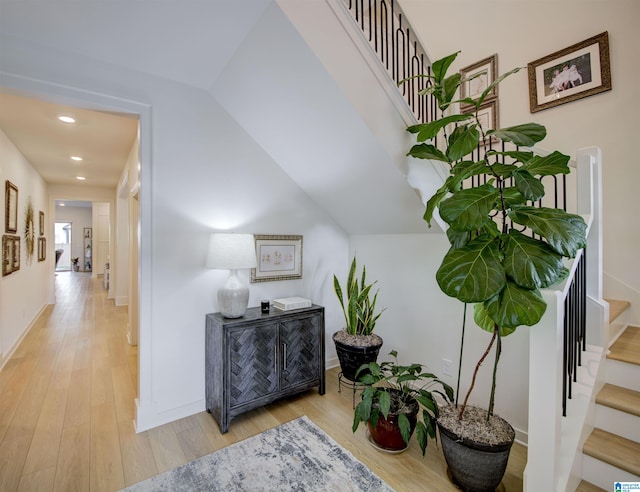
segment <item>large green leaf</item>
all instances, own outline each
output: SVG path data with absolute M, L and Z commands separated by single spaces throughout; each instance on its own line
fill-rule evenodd
M 505 205 L 505 209 L 508 209 L 526 204 L 526 199 L 518 189 L 517 187 L 507 187 L 503 189 L 503 196 Z
M 486 184 L 478 187 L 461 190 L 440 203 L 440 216 L 453 228 L 460 231 L 469 231 L 478 229 L 489 220 L 487 216 L 494 207 L 498 194 L 497 189 L 490 184 Z
M 486 131 L 488 136 L 492 135 L 504 141 L 510 141 L 517 145 L 529 147 L 542 140 L 546 135 L 546 129 L 544 126 L 534 123 L 529 123 L 525 124 L 500 129 Z
M 431 226 L 432 218 L 436 208 L 437 208 L 442 200 L 447 196 L 448 192 L 447 188 L 446 183 L 435 193 L 433 194 L 427 202 L 423 218 L 427 223 L 430 228 Z
M 378 393 L 378 400 L 381 412 L 386 419 L 388 416 L 391 404 L 391 397 L 389 392 L 380 390 Z
M 556 151 L 546 156 L 534 156 L 520 168 L 527 171 L 533 175 L 540 176 L 562 174 L 570 174 L 570 169 L 568 164 L 570 157 L 557 151 Z
M 474 306 L 474 320 L 477 325 L 484 330 L 490 333 L 493 333 L 496 325 L 496 323 L 491 317 L 485 307 L 485 303 L 476 303 Z M 515 331 L 517 327 L 504 327 L 500 326 L 499 331 L 501 338 L 509 335 Z
M 418 420 L 415 431 L 416 437 L 417 440 L 424 456 L 428 443 L 428 436 L 426 427 L 422 422 Z
M 486 156 L 497 155 L 506 156 L 511 158 L 518 162 L 525 163 L 529 161 L 533 157 L 534 153 L 527 151 L 501 151 L 503 152 L 495 151 L 489 151 Z
M 436 274 L 436 279 L 442 291 L 446 294 L 467 303 L 481 302 L 491 298 L 501 291 L 506 282 L 506 275 L 500 261 L 499 250 L 499 239 L 488 237 L 483 235 L 475 238 L 462 248 L 457 249 L 451 248 L 446 254 Z
M 512 164 L 495 163 L 490 166 L 491 172 L 503 178 L 507 178 L 512 176 L 519 168 Z
M 546 310 L 546 303 L 542 297 L 538 290 L 531 290 L 523 288 L 511 281 L 507 281 L 506 285 L 500 294 L 486 301 L 484 305 L 490 317 L 502 328 L 515 328 L 522 325 L 532 326 L 538 323 Z
M 519 168 L 514 174 L 516 187 L 526 200 L 536 201 L 543 197 L 545 193 L 544 185 L 540 181 L 540 180 L 527 171 Z
M 409 420 L 405 414 L 401 413 L 398 416 L 398 426 L 402 436 L 404 442 L 408 444 L 411 436 L 411 428 Z
M 433 138 L 445 127 L 449 124 L 468 120 L 474 117 L 470 114 L 455 114 L 453 115 L 447 116 L 429 123 L 425 123 L 411 126 L 407 129 L 409 132 L 418 134 L 416 138 L 417 142 L 423 142 Z
M 446 155 L 441 151 L 432 145 L 423 143 L 412 146 L 412 147 L 407 154 L 408 155 L 416 158 L 436 160 L 446 162 L 450 162 Z
M 501 75 L 490 84 L 485 89 L 481 95 L 478 99 L 477 103 L 477 107 L 479 108 L 491 92 L 493 88 L 498 86 L 505 78 L 521 70 L 524 67 L 518 67 L 508 72 Z
M 455 95 L 461 83 L 461 77 L 460 73 L 455 73 L 444 80 L 442 84 L 441 96 L 438 100 L 440 110 L 443 111 L 447 109 L 452 102 Z
M 452 167 L 451 172 L 458 178 L 463 180 L 473 176 L 482 174 L 487 172 L 487 167 L 483 161 L 478 162 L 474 161 L 459 161 Z M 453 191 L 458 191 L 456 190 L 450 190 Z
M 480 134 L 475 124 L 470 125 L 461 125 L 454 130 L 449 137 L 448 147 L 446 154 L 450 161 L 454 162 L 461 159 L 469 154 L 477 148 L 480 138 Z
M 562 275 L 564 268 L 561 255 L 554 251 L 544 242 L 527 236 L 518 231 L 511 229 L 507 237 L 503 265 L 508 276 L 517 284 L 528 289 L 545 288 L 557 282 Z
M 466 245 L 471 239 L 471 232 L 467 231 L 457 231 L 452 228 L 448 228 L 446 232 L 449 241 L 452 247 L 458 249 Z
M 522 206 L 511 210 L 508 215 L 514 222 L 528 227 L 535 233 L 543 237 L 555 252 L 567 257 L 573 258 L 579 250 L 586 246 L 586 224 L 580 216 L 567 213 L 562 210 L 544 207 L 538 208 L 527 206 Z
M 441 84 L 445 77 L 448 69 L 455 59 L 460 52 L 459 50 L 458 52 L 451 54 L 432 63 L 431 68 L 434 79 L 437 84 Z

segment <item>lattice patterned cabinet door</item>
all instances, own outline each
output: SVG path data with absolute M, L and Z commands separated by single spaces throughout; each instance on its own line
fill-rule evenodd
M 278 323 L 270 323 L 265 325 L 231 329 L 229 335 L 230 378 L 229 385 L 230 408 L 253 401 L 277 391 L 278 387 L 278 377 L 276 364 L 277 354 Z
M 320 319 L 317 315 L 303 318 L 283 321 L 280 327 L 280 342 L 282 353 L 281 389 L 302 384 L 320 377 L 321 356 L 322 352 L 319 348 L 320 340 L 319 332 L 322 328 Z

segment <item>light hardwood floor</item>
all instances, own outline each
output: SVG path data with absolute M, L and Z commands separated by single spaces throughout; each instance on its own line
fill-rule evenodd
M 59 273 L 56 277 L 56 305 L 47 308 L 0 373 L 0 491 L 29 490 L 40 491 L 114 491 L 177 466 L 305 414 L 397 491 L 453 491 L 458 490 L 446 479 L 446 468 L 440 450 L 431 443 L 424 459 L 415 442 L 404 454 L 394 455 L 381 453 L 368 444 L 362 426 L 354 435 L 351 431 L 352 411 L 352 395 L 348 389 L 338 393 L 336 368 L 327 372 L 327 393 L 322 397 L 312 390 L 233 419 L 228 433 L 222 434 L 211 415 L 203 412 L 139 434 L 134 433 L 133 423 L 137 372 L 137 349 L 126 343 L 127 310 L 108 300 L 100 280 L 73 273 Z M 515 444 L 504 481 L 507 492 L 522 491 L 522 474 L 526 460 L 526 448 Z

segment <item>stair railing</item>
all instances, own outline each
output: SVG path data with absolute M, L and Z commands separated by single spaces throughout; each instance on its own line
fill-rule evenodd
M 413 76 L 430 73 L 431 63 L 417 36 L 396 0 L 337 0 L 342 2 L 351 15 L 351 19 L 358 27 L 384 69 L 394 83 L 410 109 L 416 121 L 422 123 L 431 121 L 436 117 L 437 105 L 433 96 L 420 95 L 419 92 L 430 85 L 429 79 L 421 77 L 411 79 L 398 86 L 400 82 Z
M 580 446 L 587 413 L 575 411 L 569 401 L 572 396 L 572 383 L 576 382 L 582 351 L 587 348 L 587 343 L 602 348 L 607 313 L 602 301 L 601 166 L 600 150 L 596 148 L 578 150 L 576 166 L 576 212 L 587 221 L 587 245 L 568 265 L 570 276 L 560 285 L 542 292 L 548 308 L 539 324 L 530 329 L 528 458 L 524 476 L 524 490 L 529 492 L 541 490 L 565 490 Z

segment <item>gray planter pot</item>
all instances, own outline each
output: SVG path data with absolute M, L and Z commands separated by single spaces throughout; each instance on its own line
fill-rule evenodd
M 352 382 L 356 382 L 356 373 L 361 365 L 377 361 L 378 354 L 382 344 L 373 346 L 364 346 L 364 347 L 348 345 L 335 339 L 335 333 L 333 337 L 343 376 Z
M 509 454 L 513 441 L 502 445 L 493 446 L 463 438 L 445 428 L 439 423 L 440 438 L 445 459 L 448 466 L 451 480 L 465 492 L 494 492 L 501 482 L 506 470 Z

